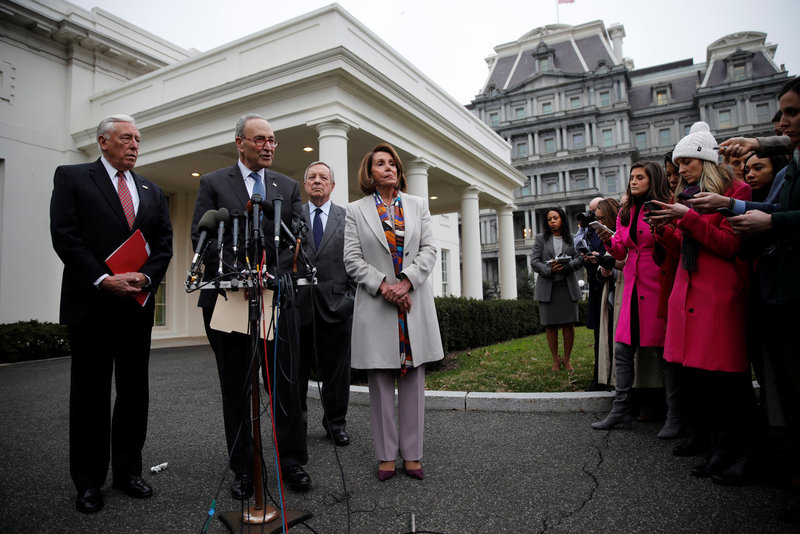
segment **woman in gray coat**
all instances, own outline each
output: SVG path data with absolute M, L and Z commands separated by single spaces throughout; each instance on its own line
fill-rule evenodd
M 379 462 L 378 477 L 382 482 L 395 475 L 395 462 L 399 452 L 404 461 L 404 471 L 409 477 L 423 479 L 423 471 L 421 466 L 424 418 L 424 363 L 443 359 L 443 352 L 429 276 L 436 262 L 437 250 L 434 241 L 427 202 L 421 198 L 405 194 L 406 180 L 400 159 L 393 147 L 383 142 L 364 156 L 359 169 L 359 184 L 366 197 L 347 205 L 344 251 L 346 272 L 357 282 L 352 331 L 352 368 L 368 369 L 372 431 L 376 457 Z M 394 398 L 395 382 L 398 390 L 398 412 L 399 428 L 394 416 Z
M 555 207 L 547 211 L 547 225 L 544 232 L 536 236 L 532 252 L 531 263 L 533 270 L 538 274 L 534 290 L 534 299 L 539 301 L 540 324 L 545 326 L 546 336 L 553 361 L 552 371 L 558 371 L 563 367 L 570 371 L 574 370 L 570 360 L 574 337 L 574 324 L 578 319 L 578 301 L 580 297 L 580 290 L 576 273 L 582 266 L 582 260 L 575 249 L 565 212 L 561 208 Z M 564 357 L 560 358 L 558 352 L 558 329 L 563 330 L 564 346 Z

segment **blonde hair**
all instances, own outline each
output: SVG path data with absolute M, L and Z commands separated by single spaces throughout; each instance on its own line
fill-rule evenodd
M 729 189 L 734 179 L 731 170 L 721 165 L 704 160 L 700 160 L 703 162 L 703 168 L 701 176 L 698 182 L 697 182 L 703 192 L 710 192 L 722 195 Z M 676 189 L 675 194 L 676 196 L 687 188 L 688 184 L 682 175 Z

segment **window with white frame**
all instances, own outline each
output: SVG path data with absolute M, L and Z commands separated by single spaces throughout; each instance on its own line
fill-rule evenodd
M 495 127 L 499 125 L 499 113 L 497 112 L 493 112 L 489 114 L 489 118 L 490 126 Z
M 543 115 L 552 114 L 553 112 L 553 102 L 551 101 L 545 101 L 540 103 L 540 108 L 542 116 Z
M 585 148 L 584 136 L 584 132 L 576 132 L 572 134 L 572 147 L 575 149 L 580 149 Z
M 581 97 L 579 96 L 571 96 L 569 100 L 570 108 L 570 109 L 574 110 L 582 108 L 581 107 Z
M 635 133 L 635 145 L 638 150 L 647 150 L 647 139 L 646 132 L 642 131 Z
M 556 150 L 555 137 L 547 137 L 543 139 L 544 147 L 543 152 L 547 154 L 554 153 Z
M 606 90 L 599 92 L 599 96 L 600 104 L 601 107 L 605 107 L 610 106 L 611 102 L 610 97 L 610 91 Z
M 516 120 L 521 120 L 526 118 L 526 114 L 524 105 L 520 107 L 516 107 L 515 110 L 515 116 Z
M 725 109 L 723 110 L 719 110 L 718 115 L 718 127 L 721 129 L 733 128 L 732 113 L 730 109 Z
M 574 190 L 588 189 L 588 177 L 587 173 L 583 172 L 576 172 L 571 174 L 571 179 Z
M 523 140 L 515 142 L 516 150 L 516 157 L 519 158 L 527 157 L 529 154 L 528 148 L 528 144 L 527 140 Z
M 772 117 L 772 112 L 771 114 L 769 103 L 760 103 L 756 105 L 756 123 L 763 123 L 770 122 Z
M 609 147 L 613 146 L 614 142 L 613 135 L 613 130 L 610 128 L 606 128 L 601 131 L 602 141 L 602 145 L 605 147 Z
M 543 188 L 545 193 L 555 193 L 559 192 L 559 177 L 558 173 L 551 173 L 542 175 L 542 180 Z
M 657 89 L 655 92 L 655 105 L 660 106 L 668 104 L 668 94 L 666 88 L 662 89 Z
M 671 145 L 671 136 L 669 128 L 660 128 L 659 131 L 659 147 L 665 147 Z
M 606 193 L 618 193 L 618 185 L 617 174 L 614 172 L 608 172 L 603 174 L 606 182 Z

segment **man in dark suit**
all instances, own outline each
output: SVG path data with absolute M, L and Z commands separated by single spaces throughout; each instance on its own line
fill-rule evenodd
M 236 121 L 235 140 L 240 159 L 233 166 L 209 173 L 201 178 L 192 224 L 192 238 L 195 246 L 199 237 L 198 222 L 207 211 L 223 209 L 246 211 L 248 202 L 254 193 L 259 193 L 265 204 L 271 204 L 279 194 L 285 204 L 280 217 L 289 228 L 293 218 L 304 220 L 298 183 L 288 177 L 270 170 L 278 142 L 270 125 L 263 117 L 249 113 Z M 201 290 L 197 306 L 202 307 L 206 333 L 216 358 L 223 404 L 223 414 L 227 445 L 235 478 L 231 491 L 234 498 L 243 500 L 252 496 L 253 445 L 249 435 L 250 400 L 248 374 L 254 354 L 248 335 L 234 332 L 228 333 L 211 328 L 211 321 L 218 295 L 217 291 Z M 281 311 L 279 323 L 278 368 L 277 377 L 273 376 L 274 342 L 267 343 L 269 383 L 276 390 L 275 425 L 282 477 L 292 490 L 301 491 L 311 488 L 311 479 L 302 467 L 308 458 L 297 378 L 299 359 L 295 308 L 291 305 Z M 287 249 L 282 249 L 276 263 L 273 249 L 267 245 L 267 265 L 271 274 L 287 274 L 292 268 L 292 253 Z M 205 259 L 204 280 L 212 279 L 218 271 L 218 254 L 208 254 Z M 233 264 L 232 241 L 226 239 L 223 248 L 224 263 Z M 261 222 L 262 231 L 269 237 L 275 224 L 265 212 Z M 227 298 L 243 298 L 244 292 L 232 293 Z M 239 265 L 244 265 L 244 250 L 239 251 Z M 263 364 L 263 353 L 257 357 Z
M 321 393 L 324 412 L 322 424 L 327 434 L 337 446 L 347 446 L 350 440 L 345 427 L 349 397 L 350 377 L 350 339 L 355 289 L 355 284 L 345 270 L 343 256 L 345 218 L 346 209 L 331 203 L 330 196 L 335 186 L 333 171 L 324 162 L 314 162 L 306 169 L 303 185 L 309 198 L 308 213 L 311 224 L 303 242 L 303 248 L 312 265 L 317 268 L 317 286 L 299 286 L 300 317 L 301 365 L 300 387 L 303 412 L 307 414 L 306 399 L 310 369 L 317 369 L 322 385 Z
M 71 353 L 70 424 L 70 473 L 78 493 L 76 509 L 84 513 L 98 512 L 103 506 L 102 488 L 108 471 L 110 448 L 114 487 L 136 498 L 150 497 L 154 491 L 142 478 L 142 450 L 146 438 L 149 396 L 148 369 L 151 334 L 154 318 L 154 293 L 163 278 L 172 255 L 172 231 L 166 198 L 157 185 L 132 172 L 138 156 L 140 136 L 133 119 L 121 114 L 103 119 L 97 130 L 97 140 L 103 157 L 92 163 L 63 166 L 56 168 L 50 211 L 52 245 L 64 264 L 61 292 L 60 321 L 68 326 Z M 106 264 L 106 259 L 138 229 L 150 247 L 149 257 L 139 271 L 113 274 Z M 116 400 L 112 419 L 110 411 L 112 371 L 116 377 Z M 150 294 L 143 307 L 135 298 L 144 292 Z

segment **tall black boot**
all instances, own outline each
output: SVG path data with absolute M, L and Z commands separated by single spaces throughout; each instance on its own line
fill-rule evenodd
M 665 385 L 665 398 L 668 409 L 666 419 L 664 424 L 657 436 L 661 439 L 673 439 L 678 437 L 682 431 L 681 411 L 680 370 L 680 365 L 668 362 L 662 358 L 660 362 L 661 370 Z
M 614 352 L 616 371 L 616 393 L 611 412 L 606 416 L 604 420 L 592 423 L 592 428 L 598 430 L 609 430 L 621 424 L 625 428 L 631 428 L 630 392 L 634 377 L 634 362 L 635 348 L 622 343 L 616 343 Z
M 730 448 L 730 435 L 726 430 L 720 429 L 713 429 L 711 435 L 711 453 L 706 456 L 705 462 L 694 466 L 691 470 L 692 476 L 703 478 L 711 477 L 727 469 L 732 464 L 732 452 Z

